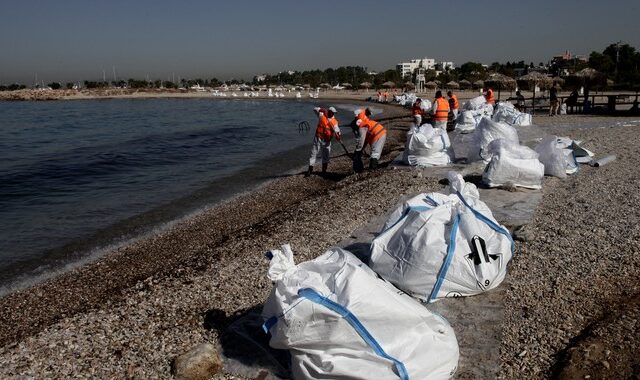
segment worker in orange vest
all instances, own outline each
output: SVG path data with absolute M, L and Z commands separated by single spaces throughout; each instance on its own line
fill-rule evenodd
M 422 119 L 424 115 L 424 111 L 422 108 L 422 100 L 419 98 L 417 98 L 412 107 L 412 113 L 414 120 L 415 126 L 419 128 L 422 124 Z
M 453 119 L 456 120 L 458 116 L 459 110 L 459 102 L 457 96 L 452 93 L 452 91 L 448 91 L 447 94 L 449 98 L 450 107 L 453 114 Z
M 364 109 L 358 109 L 354 112 L 355 118 L 351 124 L 356 140 L 356 145 L 355 150 L 363 149 L 361 143 L 360 136 L 364 134 L 366 135 L 367 129 L 365 122 L 369 120 L 371 113 L 370 109 L 368 107 Z
M 487 102 L 488 103 L 492 105 L 492 106 L 495 105 L 495 100 L 494 93 L 492 87 L 489 87 L 484 95 Z
M 355 120 L 351 123 L 356 139 L 356 144 L 353 156 L 353 169 L 357 174 L 364 170 L 362 159 L 362 153 L 366 141 L 366 137 L 368 130 L 368 122 L 371 115 L 371 111 L 368 107 L 364 109 L 359 109 L 355 111 Z
M 357 116 L 355 122 L 359 129 L 359 136 L 356 142 L 356 148 L 353 155 L 353 162 L 354 171 L 361 172 L 364 168 L 362 161 L 362 153 L 367 144 L 371 146 L 371 152 L 369 166 L 370 169 L 376 169 L 386 140 L 386 130 L 383 125 L 371 119 L 370 120 L 371 112 L 368 108 L 363 111 L 360 111 Z
M 449 103 L 442 95 L 442 91 L 438 90 L 435 95 L 435 99 L 431 111 L 433 123 L 435 128 L 441 128 L 445 131 L 447 127 L 448 115 L 450 110 Z
M 385 104 L 386 103 L 388 103 L 389 93 L 386 89 L 383 94 Z
M 313 142 L 311 155 L 309 161 L 309 165 L 307 173 L 305 174 L 305 178 L 311 175 L 318 155 L 322 155 L 322 174 L 325 174 L 330 160 L 331 146 L 331 141 L 334 136 L 339 142 L 341 139 L 341 134 L 338 122 L 335 117 L 336 109 L 330 106 L 327 110 L 317 107 L 314 110 L 319 118 Z

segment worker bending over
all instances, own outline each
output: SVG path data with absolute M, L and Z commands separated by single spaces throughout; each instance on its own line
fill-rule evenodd
M 371 146 L 371 152 L 369 166 L 370 169 L 376 169 L 386 140 L 386 129 L 380 123 L 370 119 L 371 113 L 367 107 L 365 110 L 358 112 L 355 122 L 359 129 L 359 137 L 356 142 L 356 148 L 353 157 L 354 165 L 353 163 L 354 171 L 358 172 L 362 172 L 364 167 L 362 161 L 362 153 L 367 144 Z
M 442 91 L 438 90 L 435 95 L 435 99 L 431 111 L 433 123 L 435 128 L 440 128 L 446 131 L 449 111 L 449 103 L 442 95 Z
M 309 161 L 309 167 L 305 177 L 312 175 L 313 167 L 319 154 L 322 154 L 322 174 L 325 174 L 330 160 L 331 146 L 331 141 L 334 136 L 339 142 L 341 139 L 341 135 L 337 119 L 335 117 L 336 109 L 330 106 L 327 110 L 317 107 L 313 110 L 318 116 L 318 122 L 313 142 L 311 154 Z

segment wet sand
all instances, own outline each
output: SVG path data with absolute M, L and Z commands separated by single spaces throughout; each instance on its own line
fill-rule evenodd
M 412 171 L 382 169 L 353 176 L 348 157 L 342 156 L 331 161 L 331 176 L 305 178 L 300 174 L 280 178 L 253 193 L 246 194 L 178 224 L 163 233 L 121 248 L 93 263 L 49 281 L 0 299 L 0 377 L 30 376 L 44 378 L 87 377 L 110 378 L 114 377 L 169 378 L 170 360 L 197 344 L 206 341 L 219 344 L 219 332 L 230 320 L 262 305 L 271 288 L 263 252 L 290 242 L 299 262 L 316 257 L 369 221 L 384 214 L 403 195 L 444 189 L 437 179 L 420 177 Z M 618 161 L 601 168 L 586 168 L 566 180 L 545 178 L 542 202 L 530 227 L 534 240 L 518 243 L 518 252 L 510 268 L 501 352 L 502 378 L 548 378 L 565 362 L 559 357 L 570 349 L 585 330 L 604 315 L 614 305 L 640 292 L 637 281 L 640 267 L 634 260 L 640 238 L 638 219 L 638 158 L 640 151 L 639 127 L 577 129 L 586 118 L 579 116 L 551 118 L 537 117 L 534 122 L 558 126 L 547 130 L 585 140 L 585 145 L 600 155 L 611 152 L 618 154 Z M 386 123 L 391 132 L 382 162 L 387 164 L 403 147 L 408 122 Z M 622 351 L 632 354 L 637 351 L 638 340 L 629 344 L 623 339 Z M 388 107 L 384 117 L 408 113 L 404 109 Z M 610 360 L 609 368 L 627 365 Z M 615 119 L 602 118 L 607 124 Z

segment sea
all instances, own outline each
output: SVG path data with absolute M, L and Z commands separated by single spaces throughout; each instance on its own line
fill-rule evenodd
M 316 120 L 311 101 L 226 99 L 115 99 L 36 102 L 0 102 L 0 296 L 80 262 L 92 259 L 117 246 L 158 230 L 177 220 L 276 178 L 298 172 L 306 167 Z M 351 105 L 342 105 L 337 114 L 344 113 L 342 124 L 347 124 L 353 116 Z

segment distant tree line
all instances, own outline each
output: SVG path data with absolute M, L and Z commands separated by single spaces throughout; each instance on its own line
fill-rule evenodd
M 501 63 L 495 62 L 488 66 L 472 61 L 463 64 L 456 68 L 438 72 L 426 69 L 425 76 L 426 81 L 438 80 L 442 83 L 465 80 L 472 82 L 486 79 L 492 73 L 499 73 L 515 78 L 528 73 L 531 69 L 549 72 L 553 77 L 568 69 L 572 74 L 586 67 L 591 67 L 615 82 L 615 87 L 622 89 L 637 89 L 640 84 L 640 52 L 628 44 L 614 43 L 606 47 L 602 53 L 593 51 L 586 62 L 574 59 L 562 66 L 556 62 L 546 65 L 541 62 L 536 66 L 532 61 L 528 64 L 523 61 Z M 224 84 L 229 85 L 249 84 L 254 86 L 263 85 L 271 86 L 284 85 L 308 85 L 314 88 L 326 83 L 332 86 L 347 84 L 357 89 L 364 82 L 370 83 L 372 88 L 381 88 L 385 82 L 393 82 L 398 87 L 403 87 L 406 81 L 414 81 L 415 75 L 410 78 L 402 78 L 399 71 L 391 69 L 376 73 L 372 73 L 362 66 L 342 66 L 337 68 L 320 69 L 300 71 L 287 71 L 274 74 L 266 74 L 254 77 L 250 82 L 234 79 L 223 81 L 216 78 L 206 79 L 181 79 L 176 83 L 157 79 L 152 81 L 136 79 L 113 81 L 84 81 L 84 87 L 91 89 L 112 87 L 141 89 L 148 88 L 187 88 L 197 85 L 208 87 L 218 87 Z M 0 91 L 9 91 L 27 88 L 21 84 L 10 85 L 0 85 Z M 47 85 L 53 89 L 59 89 L 63 87 L 59 82 L 52 82 Z M 74 87 L 74 83 L 65 83 L 65 88 L 70 89 Z
M 318 69 L 314 70 L 301 71 L 283 72 L 276 74 L 267 74 L 260 76 L 254 76 L 251 85 L 308 85 L 312 87 L 317 87 L 324 83 L 334 86 L 340 84 L 348 84 L 356 88 L 363 82 L 371 83 L 373 87 L 381 87 L 384 82 L 390 81 L 398 84 L 402 82 L 402 78 L 397 70 L 391 69 L 378 73 L 370 73 L 366 67 L 358 66 L 344 66 L 336 68 L 330 68 L 323 70 Z
M 26 86 L 21 84 L 17 84 L 13 83 L 15 84 L 5 85 L 0 85 L 0 91 L 13 91 L 23 89 L 27 88 L 26 87 Z
M 626 88 L 633 88 L 637 89 L 640 85 L 640 73 L 638 70 L 640 67 L 640 53 L 633 47 L 628 44 L 615 43 L 609 45 L 602 53 L 592 52 L 589 57 L 589 67 L 590 67 L 606 75 L 607 78 L 613 80 L 617 87 Z

